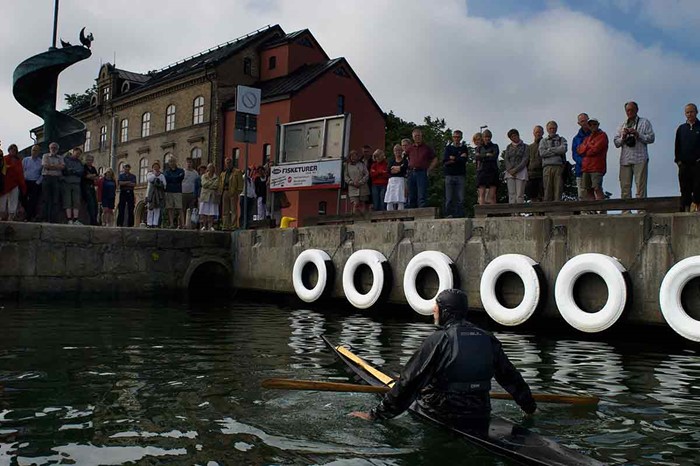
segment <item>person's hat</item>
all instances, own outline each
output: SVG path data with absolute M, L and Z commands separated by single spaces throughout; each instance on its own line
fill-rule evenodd
M 468 306 L 468 302 L 467 295 L 459 289 L 447 289 L 437 295 L 436 302 L 441 311 L 450 311 L 456 314 L 466 313 Z
M 593 122 L 600 124 L 599 120 L 596 118 L 589 118 L 588 122 L 589 124 Z
M 129 168 L 129 169 L 131 168 L 130 165 L 131 164 L 124 164 L 123 168 Z

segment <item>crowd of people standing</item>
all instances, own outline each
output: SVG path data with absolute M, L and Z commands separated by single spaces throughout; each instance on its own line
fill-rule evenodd
M 452 140 L 445 145 L 442 161 L 438 159 L 432 148 L 424 143 L 421 128 L 414 128 L 411 139 L 404 139 L 393 147 L 394 158 L 388 162 L 382 150 L 372 152 L 368 145 L 361 152 L 351 151 L 346 165 L 345 180 L 353 213 L 363 211 L 370 206 L 374 211 L 421 207 L 427 207 L 428 175 L 441 161 L 444 175 L 444 216 L 449 218 L 465 216 L 465 189 L 468 163 L 474 163 L 478 205 L 497 204 L 498 185 L 505 184 L 510 204 L 562 200 L 568 176 L 575 178 L 577 200 L 599 200 L 607 197 L 602 184 L 608 168 L 607 160 L 610 143 L 607 133 L 602 129 L 600 120 L 581 112 L 577 117 L 579 130 L 568 145 L 567 139 L 559 134 L 556 120 L 533 126 L 533 141 L 528 145 L 522 140 L 518 129 L 512 128 L 506 133 L 509 143 L 503 151 L 492 141 L 493 135 L 488 129 L 475 133 L 468 145 L 461 130 L 452 131 Z M 612 143 L 619 151 L 619 184 L 622 199 L 631 199 L 633 184 L 635 198 L 647 197 L 649 145 L 654 143 L 655 135 L 651 122 L 638 114 L 639 106 L 631 100 L 624 105 L 626 119 L 615 129 Z M 697 106 L 691 103 L 684 107 L 686 122 L 677 128 L 675 143 L 675 159 L 684 211 L 697 211 L 700 207 L 700 128 L 697 123 Z M 573 165 L 566 157 L 570 152 Z

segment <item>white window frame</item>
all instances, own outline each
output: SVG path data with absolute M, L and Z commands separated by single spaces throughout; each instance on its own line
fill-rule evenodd
M 174 104 L 171 104 L 167 106 L 166 110 L 165 131 L 171 131 L 175 129 L 175 122 L 176 108 Z
M 84 145 L 84 152 L 87 152 L 91 150 L 91 133 L 88 129 L 86 132 L 86 137 Z
M 105 103 L 109 101 L 110 99 L 110 86 L 105 86 L 102 91 L 103 103 Z
M 148 170 L 148 161 L 145 157 L 140 159 L 139 164 L 139 177 L 138 179 L 139 183 L 146 183 Z
M 128 125 L 129 127 L 128 119 L 123 119 L 120 124 L 121 128 L 120 135 L 120 140 L 123 144 L 124 143 L 128 141 Z
M 193 125 L 200 124 L 204 122 L 204 108 L 205 102 L 203 96 L 199 96 L 193 100 Z
M 107 148 L 107 127 L 105 124 L 104 126 L 100 127 L 99 149 L 102 150 Z
M 141 133 L 141 137 L 146 137 L 150 136 L 150 132 L 151 114 L 150 112 L 145 112 L 142 116 Z

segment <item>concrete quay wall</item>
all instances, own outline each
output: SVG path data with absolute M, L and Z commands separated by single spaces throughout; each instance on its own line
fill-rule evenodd
M 231 234 L 221 233 L 135 228 L 114 228 L 8 222 L 0 223 L 0 295 L 16 295 L 29 298 L 40 295 L 100 294 L 108 298 L 146 296 L 164 292 L 186 290 L 192 281 L 207 279 L 222 286 L 232 287 L 231 246 Z
M 539 263 L 547 284 L 542 309 L 543 316 L 561 319 L 554 300 L 554 285 L 558 272 L 567 261 L 578 254 L 596 252 L 616 257 L 628 271 L 631 293 L 625 318 L 632 322 L 648 324 L 666 324 L 660 311 L 658 294 L 663 277 L 673 264 L 687 257 L 700 254 L 700 215 L 680 214 L 621 215 L 592 215 L 549 217 L 523 217 L 427 220 L 407 222 L 361 223 L 338 226 L 319 226 L 289 229 L 242 231 L 234 234 L 233 251 L 234 285 L 242 289 L 288 293 L 293 294 L 292 269 L 295 259 L 302 251 L 312 248 L 325 250 L 331 257 L 336 269 L 332 297 L 343 298 L 342 281 L 343 266 L 352 253 L 360 249 L 374 249 L 387 256 L 393 275 L 393 285 L 389 297 L 391 303 L 406 303 L 402 282 L 404 272 L 411 258 L 420 252 L 429 250 L 442 251 L 454 261 L 460 278 L 460 286 L 468 295 L 471 307 L 482 308 L 479 289 L 482 272 L 490 261 L 502 254 L 514 253 L 527 255 Z M 582 278 L 575 291 L 585 308 L 599 309 L 608 297 L 603 281 L 594 277 Z M 504 301 L 513 308 L 519 302 L 517 276 L 503 284 Z M 700 309 L 700 292 L 687 292 L 687 308 Z M 414 312 L 406 305 L 407 315 Z

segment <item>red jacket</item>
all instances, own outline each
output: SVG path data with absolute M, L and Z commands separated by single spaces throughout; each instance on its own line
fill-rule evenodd
M 370 176 L 372 185 L 378 185 L 380 186 L 389 184 L 388 183 L 389 174 L 388 169 L 388 164 L 386 159 L 381 162 L 375 162 L 371 165 L 370 172 Z
M 582 166 L 583 173 L 606 173 L 606 160 L 609 143 L 607 134 L 601 130 L 586 137 L 582 143 L 578 147 L 576 152 L 583 157 Z
M 4 186 L 1 194 L 3 195 L 8 193 L 16 187 L 19 187 L 22 194 L 26 194 L 26 187 L 23 169 L 21 160 L 15 158 L 8 154 L 4 156 L 5 171 Z

